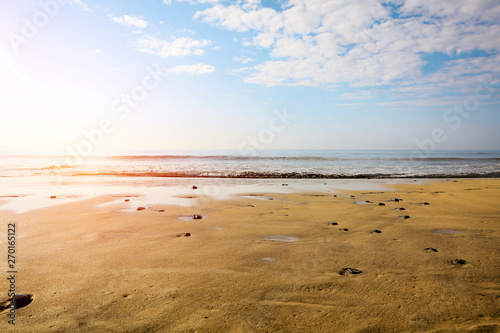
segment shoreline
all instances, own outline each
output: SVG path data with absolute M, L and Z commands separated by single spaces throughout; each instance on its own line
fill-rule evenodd
M 102 194 L 86 197 L 82 200 L 17 214 L 0 208 L 2 219 L 17 224 L 19 268 L 16 282 L 19 292 L 33 295 L 32 304 L 17 310 L 16 328 L 36 332 L 68 331 L 147 332 L 152 330 L 174 332 L 263 332 L 267 331 L 310 332 L 340 331 L 345 332 L 439 332 L 499 331 L 500 317 L 496 307 L 500 293 L 500 264 L 497 259 L 500 239 L 500 209 L 497 202 L 500 192 L 500 179 L 464 179 L 445 181 L 330 181 L 297 181 L 283 187 L 281 182 L 257 181 L 260 185 L 221 200 L 202 193 L 203 187 L 214 183 L 210 180 L 193 183 L 192 179 L 161 181 L 155 187 L 170 187 L 180 197 L 179 187 L 187 190 L 193 205 L 183 206 L 164 202 L 155 203 L 133 191 L 123 193 L 115 178 L 109 184 L 98 178 L 86 181 L 87 186 L 102 185 Z M 153 182 L 129 178 L 132 182 L 125 188 L 137 189 L 140 184 L 151 191 Z M 48 193 L 65 184 L 70 187 L 76 183 L 54 182 L 49 189 L 40 179 L 37 186 Z M 20 188 L 13 180 L 10 189 L 18 188 L 20 192 L 34 188 L 32 183 Z M 230 181 L 240 192 L 248 181 Z M 121 211 L 126 205 L 147 207 L 143 210 Z M 5 318 L 0 323 L 0 330 L 13 331 Z M 0 282 L 0 290 L 7 290 L 7 281 Z M 360 274 L 351 274 L 346 268 L 360 270 Z M 202 219 L 182 218 L 200 214 Z M 260 191 L 268 188 L 278 188 L 275 192 Z M 359 187 L 370 182 L 374 187 Z M 324 187 L 331 192 L 315 191 Z M 3 261 L 0 269 L 7 271 Z

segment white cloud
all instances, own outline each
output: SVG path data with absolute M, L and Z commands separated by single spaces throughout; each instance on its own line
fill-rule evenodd
M 90 11 L 89 6 L 81 0 L 68 0 L 69 4 L 74 5 L 81 8 L 82 10 L 86 11 Z
M 166 58 L 172 56 L 179 56 L 200 55 L 204 54 L 204 48 L 212 43 L 208 40 L 196 40 L 189 38 L 177 38 L 170 42 L 159 39 L 154 36 L 147 36 L 137 41 L 138 51 L 153 54 L 160 56 L 162 58 Z
M 199 75 L 211 73 L 215 71 L 215 67 L 210 65 L 201 63 L 196 63 L 198 64 L 186 65 L 181 65 L 169 68 L 164 69 L 165 72 L 178 74 L 181 73 L 187 73 L 193 75 Z
M 464 83 L 463 89 L 470 89 L 471 82 L 467 76 L 474 76 L 480 73 L 500 73 L 499 57 L 473 58 L 446 62 L 436 73 L 428 74 L 423 73 L 425 55 L 440 53 L 451 55 L 467 54 L 473 51 L 483 51 L 487 53 L 494 53 L 500 51 L 500 3 L 496 0 L 449 0 L 433 1 L 411 0 L 394 0 L 389 3 L 383 0 L 289 0 L 286 7 L 278 10 L 262 6 L 259 1 L 251 0 L 228 5 L 220 3 L 194 14 L 194 18 L 226 29 L 253 35 L 252 39 L 239 39 L 244 46 L 252 46 L 266 50 L 271 59 L 255 65 L 243 80 L 268 86 L 283 85 L 319 85 L 323 86 L 340 85 L 355 87 L 364 87 L 386 85 L 410 86 L 415 85 L 431 94 L 426 85 L 434 87 L 435 94 L 441 92 L 450 84 L 457 86 L 457 79 Z M 397 11 L 400 16 L 393 16 L 392 10 Z
M 142 29 L 146 28 L 148 26 L 148 22 L 144 20 L 142 16 L 134 16 L 124 15 L 121 17 L 110 17 L 113 22 L 121 24 L 127 26 L 133 26 L 137 28 Z
M 239 62 L 243 64 L 246 64 L 250 62 L 254 62 L 255 60 L 255 59 L 245 56 L 241 56 L 243 57 L 234 57 L 233 60 Z
M 169 0 L 163 0 L 163 3 L 166 5 L 171 5 L 171 2 L 173 1 Z

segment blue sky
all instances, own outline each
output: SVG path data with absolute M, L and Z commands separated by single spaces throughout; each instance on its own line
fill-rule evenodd
M 43 153 L 66 154 L 72 151 L 83 154 L 191 149 L 237 149 L 256 137 L 261 149 L 500 149 L 500 65 L 500 4 L 493 0 L 394 1 L 358 0 L 221 1 L 213 0 L 147 0 L 143 1 L 47 0 L 35 1 L 22 0 L 0 2 L 0 113 L 0 153 Z M 289 114 L 287 121 L 276 126 L 277 114 Z

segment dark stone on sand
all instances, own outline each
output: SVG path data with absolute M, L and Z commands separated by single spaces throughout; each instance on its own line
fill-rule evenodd
M 54 199 L 56 198 L 56 196 L 52 196 L 49 198 Z
M 403 219 L 408 219 L 411 217 L 409 215 L 405 215 L 404 214 Z
M 373 203 L 371 201 L 367 200 L 365 200 L 365 203 Z
M 143 207 L 139 207 L 138 206 L 137 211 L 145 210 L 147 208 Z
M 355 198 L 355 196 L 354 195 L 350 195 L 350 198 Z
M 385 206 L 385 203 L 379 203 L 379 206 Z
M 397 198 L 394 199 L 395 202 L 399 202 L 400 200 Z
M 159 210 L 155 210 L 158 212 L 164 212 L 166 210 L 161 209 Z
M 191 236 L 191 234 L 189 233 L 185 233 L 184 236 L 187 237 Z
M 193 185 L 192 188 L 193 189 L 197 189 L 198 187 Z
M 454 265 L 464 265 L 468 262 L 466 260 L 460 259 L 455 259 L 450 262 Z
M 333 195 L 333 197 L 337 197 L 337 195 Z
M 282 184 L 282 186 L 288 186 L 288 184 Z
M 383 233 L 379 230 L 373 230 L 373 233 Z
M 177 234 L 176 237 L 187 237 L 191 236 L 191 233 L 180 233 L 182 234 Z
M 330 225 L 337 225 L 340 223 L 336 222 L 331 222 Z
M 33 299 L 32 298 L 30 294 L 17 294 L 12 297 L 11 301 L 13 304 L 15 309 L 19 309 L 28 305 L 32 302 Z
M 395 210 L 403 211 L 407 209 L 404 208 L 396 208 Z
M 352 274 L 359 274 L 363 272 L 359 270 L 354 268 L 342 268 L 339 272 L 340 275 L 343 275 L 347 273 Z
M 126 199 L 123 201 L 128 202 L 130 201 L 130 199 Z
M 422 203 L 422 205 L 429 205 L 431 204 L 427 202 L 423 202 L 425 203 Z
M 338 230 L 342 231 L 349 231 L 349 229 L 347 228 L 342 228 Z
M 428 252 L 439 252 L 437 249 L 433 248 L 429 248 L 431 247 L 424 249 Z
M 193 217 L 193 219 L 202 219 L 203 217 L 202 216 L 198 214 L 194 214 Z

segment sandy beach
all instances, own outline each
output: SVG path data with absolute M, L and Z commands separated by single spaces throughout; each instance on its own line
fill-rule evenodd
M 7 253 L 7 224 L 16 224 L 16 293 L 32 295 L 33 302 L 16 310 L 15 326 L 8 324 L 8 310 L 2 311 L 1 332 L 500 332 L 500 179 L 470 179 L 392 182 L 363 180 L 369 186 L 355 190 L 335 186 L 335 181 L 329 180 L 322 191 L 286 191 L 288 181 L 276 180 L 282 188 L 271 192 L 268 188 L 215 199 L 203 193 L 203 182 L 193 179 L 191 183 L 199 188 L 181 184 L 187 189 L 178 195 L 193 204 L 183 205 L 167 200 L 163 203 L 149 200 L 131 186 L 128 192 L 117 193 L 104 187 L 100 192 L 71 201 L 72 192 L 55 194 L 58 205 L 20 212 L 5 209 L 15 193 L 2 189 L 0 201 L 0 216 L 2 223 L 0 250 Z M 2 277 L 0 285 L 2 299 L 7 298 L 9 281 Z M 0 266 L 5 277 L 8 270 L 5 254 Z M 192 219 L 194 214 L 200 214 L 202 219 Z M 126 184 L 127 178 L 117 180 Z

